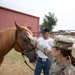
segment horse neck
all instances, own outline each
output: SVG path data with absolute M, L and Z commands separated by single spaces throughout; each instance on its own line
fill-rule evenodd
M 6 54 L 13 48 L 15 40 L 15 35 L 16 29 L 10 29 L 5 31 L 1 34 L 0 38 L 1 44 L 0 42 L 1 46 L 0 44 L 0 49 L 2 52 L 0 53 L 3 53 L 5 55 Z M 1 36 L 2 36 L 2 37 L 1 38 Z

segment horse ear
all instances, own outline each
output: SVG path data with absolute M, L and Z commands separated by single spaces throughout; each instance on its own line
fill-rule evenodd
M 18 23 L 14 22 L 17 29 L 20 31 L 23 29 L 18 25 L 16 24 Z

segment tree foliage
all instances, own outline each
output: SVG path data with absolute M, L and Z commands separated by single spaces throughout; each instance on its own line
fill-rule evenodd
M 52 15 L 49 11 L 48 15 L 44 15 L 46 16 L 44 17 L 43 22 L 40 26 L 40 31 L 43 27 L 47 27 L 46 26 L 50 28 L 50 31 L 52 31 L 54 27 L 55 25 L 56 27 L 57 19 L 54 15 L 52 12 Z

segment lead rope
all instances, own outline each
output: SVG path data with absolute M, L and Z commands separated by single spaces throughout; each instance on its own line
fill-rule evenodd
M 25 63 L 31 70 L 36 71 L 31 67 L 30 67 L 25 59 L 25 55 L 21 55 L 23 56 L 23 59 Z M 43 73 L 42 71 L 41 73 Z
M 21 55 L 23 56 L 23 59 L 25 63 L 28 67 L 34 71 L 36 71 L 31 67 L 30 67 L 25 59 L 25 55 Z

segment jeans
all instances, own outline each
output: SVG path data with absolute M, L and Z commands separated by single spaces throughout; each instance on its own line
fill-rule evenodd
M 49 59 L 45 61 L 43 61 L 38 57 L 35 70 L 34 75 L 41 75 L 41 71 L 43 70 L 44 75 L 49 75 L 49 71 L 51 63 Z

